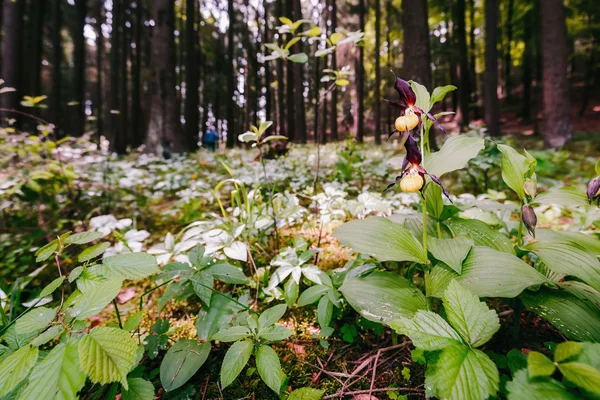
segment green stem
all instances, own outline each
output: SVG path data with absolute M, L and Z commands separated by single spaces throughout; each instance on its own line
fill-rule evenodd
M 523 219 L 522 212 L 523 202 L 522 200 L 520 204 L 519 215 L 519 226 L 517 236 L 517 246 L 521 247 L 523 244 L 523 233 L 522 235 L 523 229 Z
M 256 315 L 260 315 L 259 313 L 253 310 L 229 296 L 217 290 L 194 279 L 189 279 L 192 281 L 197 284 L 210 290 L 217 294 L 218 294 L 235 303 L 247 311 L 252 313 Z
M 29 307 L 15 318 L 10 320 L 10 322 L 4 327 L 0 331 L 0 336 L 1 336 L 18 320 L 24 315 L 32 309 L 37 306 L 37 304 L 43 299 L 38 299 L 34 304 Z M 14 307 L 11 307 L 11 312 L 13 308 Z
M 116 299 L 113 299 L 113 303 L 119 326 L 120 329 L 123 329 L 123 326 L 118 307 Z
M 443 238 L 442 237 L 441 229 L 441 225 L 439 221 L 437 221 L 437 234 L 439 239 Z
M 423 217 L 423 241 L 424 255 L 424 259 L 426 260 L 428 259 L 427 242 L 427 216 L 426 203 L 425 194 L 423 193 L 422 205 Z

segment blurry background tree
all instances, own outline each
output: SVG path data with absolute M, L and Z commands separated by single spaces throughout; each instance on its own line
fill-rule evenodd
M 89 135 L 108 138 L 113 151 L 123 153 L 145 144 L 145 151 L 165 154 L 196 149 L 206 129 L 213 126 L 228 147 L 237 145 L 237 135 L 264 118 L 275 121 L 273 131 L 299 143 L 345 139 L 376 140 L 389 131 L 396 112 L 380 100 L 393 97 L 391 69 L 408 79 L 414 79 L 429 87 L 452 83 L 460 88 L 439 106 L 458 113 L 444 118 L 449 130 L 464 131 L 488 124 L 490 134 L 543 134 L 545 147 L 559 147 L 572 140 L 574 131 L 596 132 L 600 116 L 598 48 L 600 41 L 600 2 L 592 0 L 274 0 L 4 0 L 1 9 L 1 78 L 17 91 L 0 96 L 2 124 L 29 131 L 36 126 L 23 112 L 55 123 L 57 137 Z M 291 51 L 313 53 L 327 36 L 339 29 L 365 30 L 364 47 L 343 49 L 321 58 L 310 57 L 307 63 L 278 62 L 262 63 L 269 42 L 281 42 L 279 16 L 306 20 L 322 28 L 322 37 L 307 37 L 291 46 Z M 353 72 L 350 84 L 319 98 L 319 90 L 329 85 L 319 81 L 323 68 L 339 69 L 346 66 Z M 45 94 L 47 108 L 29 107 L 20 98 Z

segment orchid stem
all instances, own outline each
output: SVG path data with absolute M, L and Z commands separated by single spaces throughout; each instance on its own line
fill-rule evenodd
M 424 259 L 426 262 L 428 258 L 427 243 L 427 214 L 426 203 L 425 194 L 423 193 L 422 203 L 423 219 L 423 241 L 424 255 Z
M 522 246 L 523 236 L 522 231 L 523 233 L 523 216 L 522 214 L 523 202 L 522 200 L 520 204 L 519 215 L 519 225 L 517 235 L 517 246 L 520 247 Z

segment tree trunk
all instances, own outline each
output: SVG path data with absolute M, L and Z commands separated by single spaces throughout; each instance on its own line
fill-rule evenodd
M 129 124 L 129 92 L 128 59 L 131 39 L 130 30 L 131 23 L 130 16 L 130 10 L 131 0 L 122 0 L 121 11 L 122 15 L 121 20 L 121 24 L 122 30 L 119 37 L 120 41 L 119 79 L 120 86 L 119 93 L 119 108 L 120 112 L 119 117 L 121 139 L 123 143 L 123 153 L 132 143 L 132 135 L 131 128 Z
M 0 103 L 2 108 L 11 109 L 17 109 L 19 97 L 23 94 L 21 86 L 19 88 L 20 80 L 21 64 L 22 2 L 18 2 L 4 1 L 3 8 L 3 23 L 4 35 L 2 41 L 3 56 L 2 69 L 2 78 L 5 82 L 3 87 L 12 87 L 17 91 L 5 93 L 0 96 Z M 10 113 L 2 113 L 3 120 L 6 116 L 14 119 L 15 115 Z
M 474 0 L 469 0 L 469 17 L 470 21 L 469 32 L 469 58 L 470 78 L 471 102 L 473 105 L 473 116 L 475 119 L 479 118 L 478 101 L 477 79 L 476 66 L 476 39 L 475 30 L 476 32 L 475 23 L 475 14 L 476 8 Z
M 72 114 L 71 133 L 74 137 L 83 135 L 85 127 L 85 107 L 86 55 L 86 43 L 84 35 L 85 20 L 87 13 L 87 0 L 77 0 L 75 4 L 76 17 L 73 26 L 73 42 L 74 46 L 73 55 L 74 66 L 73 87 L 74 94 L 72 98 L 77 104 L 71 110 Z
M 182 137 L 179 116 L 179 109 L 176 102 L 175 71 L 176 56 L 174 42 L 174 15 L 173 2 L 166 0 L 154 0 L 152 16 L 155 23 L 152 36 L 152 56 L 151 60 L 152 74 L 150 118 L 146 140 L 146 151 L 157 154 L 162 150 L 163 156 L 168 156 L 171 152 L 180 152 L 185 150 L 185 142 Z
M 329 117 L 331 121 L 330 134 L 330 140 L 333 142 L 339 140 L 338 129 L 338 89 L 336 86 L 331 93 L 330 115 Z M 331 0 L 330 20 L 331 22 L 331 34 L 335 33 L 337 26 L 337 0 Z M 331 70 L 337 70 L 337 56 L 335 51 L 331 55 Z
M 375 144 L 381 144 L 381 77 L 380 54 L 380 50 L 381 46 L 380 39 L 381 34 L 380 30 L 381 14 L 381 7 L 380 0 L 375 0 L 375 90 L 374 94 L 375 108 L 374 112 L 375 124 Z M 428 36 L 428 29 L 427 34 Z
M 499 102 L 497 94 L 498 80 L 498 59 L 497 48 L 498 30 L 497 26 L 499 9 L 498 0 L 485 0 L 485 66 L 484 79 L 485 123 L 491 136 L 499 136 Z
M 306 117 L 304 95 L 304 63 L 293 63 L 294 104 L 295 114 L 295 140 L 299 143 L 306 143 L 307 135 Z M 293 20 L 299 20 L 303 19 L 300 0 L 292 0 L 293 6 Z M 300 41 L 292 47 L 297 48 L 291 53 L 302 52 L 302 42 Z
M 235 104 L 234 100 L 235 88 L 235 84 L 234 51 L 235 44 L 234 41 L 235 15 L 233 5 L 233 0 L 228 0 L 228 14 L 229 18 L 228 37 L 228 56 L 227 91 L 227 133 L 226 142 L 227 148 L 233 148 L 236 139 L 235 134 L 236 130 L 234 126 L 234 110 Z
M 544 125 L 544 147 L 549 148 L 557 148 L 561 147 L 572 139 L 572 125 L 570 115 L 570 104 L 568 90 L 569 84 L 567 74 L 568 63 L 567 36 L 563 0 L 545 0 L 541 11 L 542 33 L 543 75 L 543 103 Z
M 387 53 L 387 58 L 386 63 L 387 71 L 392 71 L 392 57 L 393 57 L 391 37 L 391 26 L 392 20 L 391 16 L 392 8 L 392 0 L 386 0 L 386 31 Z M 392 107 L 387 105 L 386 110 L 386 129 L 390 132 L 393 130 Z
M 365 77 L 364 64 L 364 47 L 358 47 L 359 54 L 358 61 L 356 68 L 357 74 L 357 109 L 355 135 L 356 133 L 356 140 L 361 144 L 364 140 L 364 81 Z M 365 0 L 359 0 L 359 21 L 360 29 L 363 33 L 365 29 L 365 15 L 366 13 Z
M 274 120 L 272 113 L 272 107 L 273 99 L 270 85 L 272 81 L 271 65 L 270 61 L 263 64 L 264 72 L 264 85 L 263 85 L 265 92 L 265 115 L 266 121 L 273 121 L 275 126 L 272 128 L 270 133 L 275 134 L 278 129 L 278 121 Z M 265 43 L 270 43 L 269 28 L 269 3 L 265 2 L 263 3 L 264 10 L 264 15 L 263 38 L 262 42 L 263 44 L 262 50 L 264 55 L 267 50 L 264 46 Z
M 30 30 L 29 43 L 25 49 L 25 53 L 28 57 L 30 65 L 28 66 L 29 72 L 27 80 L 27 91 L 22 94 L 33 96 L 38 96 L 42 94 L 41 81 L 41 65 L 43 53 L 44 29 L 44 23 L 46 16 L 46 4 L 47 0 L 32 0 L 30 6 L 31 15 L 30 20 L 32 21 Z
M 511 55 L 511 50 L 513 35 L 513 22 L 514 0 L 508 0 L 507 12 L 506 29 L 506 33 L 507 41 L 505 49 L 505 58 L 504 65 L 505 79 L 504 77 L 505 84 L 506 100 L 510 104 L 512 87 L 511 82 L 511 66 L 512 62 Z
M 126 141 L 121 128 L 120 122 L 121 118 L 120 99 L 120 84 L 121 56 L 120 52 L 121 36 L 123 33 L 122 10 L 123 0 L 114 0 L 112 7 L 112 25 L 110 47 L 110 86 L 109 105 L 110 109 L 109 116 L 110 141 L 111 149 L 120 154 L 126 153 Z
M 465 18 L 465 0 L 457 0 L 455 7 L 455 29 L 454 33 L 458 46 L 459 64 L 457 70 L 457 78 L 459 85 L 458 89 L 459 95 L 459 101 L 460 115 L 459 124 L 462 131 L 469 127 L 469 100 L 470 96 L 468 62 L 468 55 L 466 39 Z
M 525 123 L 529 123 L 531 120 L 531 95 L 533 75 L 533 70 L 534 58 L 533 49 L 534 41 L 532 29 L 533 22 L 533 10 L 529 10 L 525 15 L 523 19 L 523 39 L 525 46 L 524 46 L 522 66 L 522 74 L 523 94 L 521 115 Z
M 427 2 L 422 0 L 403 0 L 402 4 L 403 6 L 402 12 L 404 37 L 403 50 L 403 79 L 416 81 L 423 85 L 430 90 L 432 89 L 431 66 Z
M 61 72 L 63 53 L 61 31 L 63 22 L 62 9 L 62 0 L 53 0 L 53 16 L 54 22 L 52 30 L 52 45 L 53 47 L 51 65 L 52 63 L 52 89 L 50 101 L 50 120 L 55 124 L 55 131 L 58 137 L 62 136 L 62 70 Z M 6 13 L 4 17 L 6 18 Z
M 296 134 L 295 111 L 294 102 L 295 98 L 294 93 L 294 68 L 291 61 L 286 61 L 285 70 L 286 68 L 286 121 L 287 119 L 286 127 L 286 131 L 289 141 L 296 141 Z M 293 0 L 286 0 L 285 7 L 285 13 L 284 15 L 293 20 Z M 289 50 L 293 54 L 296 50 L 297 46 L 295 45 Z
M 185 58 L 186 88 L 184 109 L 185 123 L 185 136 L 188 143 L 188 148 L 193 150 L 197 148 L 198 138 L 199 113 L 198 70 L 197 55 L 198 33 L 195 18 L 195 9 L 198 4 L 197 0 L 186 0 L 186 16 L 185 39 L 185 45 L 186 49 Z
M 132 58 L 132 120 L 133 124 L 132 141 L 132 145 L 136 147 L 140 146 L 143 142 L 145 123 L 144 113 L 141 100 L 143 87 L 142 82 L 142 71 L 143 67 L 142 56 L 143 47 L 142 38 L 142 31 L 144 28 L 144 23 L 143 12 L 144 14 L 143 2 L 136 2 L 134 32 L 135 52 Z
M 278 129 L 278 134 L 282 136 L 289 136 L 288 130 L 286 128 L 286 119 L 285 96 L 286 91 L 285 90 L 284 67 L 283 60 L 277 59 L 276 63 L 277 85 L 277 99 Z M 283 0 L 276 0 L 276 17 L 283 16 Z M 281 46 L 283 42 L 280 34 L 278 40 L 278 45 Z
M 100 137 L 104 135 L 104 120 L 105 116 L 104 109 L 104 101 L 103 74 L 105 39 L 102 32 L 102 26 L 104 19 L 104 0 L 96 0 L 96 75 L 96 98 L 95 111 L 97 134 L 97 139 L 99 144 Z

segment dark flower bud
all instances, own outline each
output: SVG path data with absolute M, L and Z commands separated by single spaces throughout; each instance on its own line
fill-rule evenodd
M 533 209 L 530 205 L 526 204 L 527 205 L 523 205 L 521 212 L 522 212 L 522 219 L 529 233 L 535 238 L 535 230 L 537 222 L 537 217 Z
M 590 181 L 587 188 L 587 197 L 590 204 L 595 200 L 595 199 L 600 198 L 600 177 L 596 177 Z

